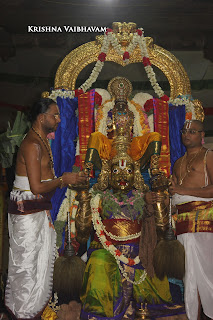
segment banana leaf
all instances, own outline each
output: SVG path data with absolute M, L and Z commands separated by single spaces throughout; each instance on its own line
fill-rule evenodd
M 25 114 L 19 111 L 18 110 L 17 114 L 12 130 L 9 121 L 7 131 L 1 134 L 0 135 L 0 162 L 3 168 L 8 168 L 12 166 L 13 162 L 14 154 L 16 153 L 17 147 L 19 147 L 24 137 L 26 132 L 30 127 L 30 123 L 26 118 Z

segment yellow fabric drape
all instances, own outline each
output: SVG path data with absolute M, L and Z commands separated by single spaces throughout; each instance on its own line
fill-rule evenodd
M 141 158 L 145 153 L 148 147 L 151 142 L 156 141 L 161 142 L 161 136 L 160 134 L 156 132 L 151 132 L 153 133 L 148 133 L 140 137 L 135 137 L 133 138 L 129 148 L 128 153 L 132 158 L 135 161 L 141 159 Z M 88 149 L 96 149 L 101 159 L 104 159 L 109 160 L 114 156 L 116 152 L 112 147 L 112 139 L 109 139 L 101 133 L 99 132 L 96 132 L 92 133 L 89 139 L 88 145 Z
M 129 154 L 134 161 L 136 161 L 142 158 L 142 157 L 145 153 L 150 143 L 154 141 L 157 142 L 161 142 L 161 136 L 159 133 L 155 132 L 151 132 L 151 133 L 144 134 L 143 136 L 135 137 L 132 140 L 130 147 Z
M 91 134 L 91 135 L 88 142 L 88 149 L 95 149 L 97 150 L 100 157 L 102 159 L 110 160 L 110 156 L 112 147 L 112 140 L 109 139 L 101 133 L 99 132 L 95 132 Z

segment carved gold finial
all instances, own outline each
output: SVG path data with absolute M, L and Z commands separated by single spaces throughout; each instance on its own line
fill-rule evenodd
M 48 91 L 44 91 L 43 93 L 42 91 L 41 97 L 44 98 L 48 98 L 50 93 Z
M 200 101 L 197 99 L 196 99 L 192 101 L 194 105 L 195 114 L 196 120 L 199 120 L 203 122 L 205 117 L 203 107 L 201 101 Z
M 123 22 L 124 23 L 118 22 L 113 22 L 112 27 L 113 27 L 113 31 L 116 35 L 119 42 L 122 46 L 126 46 L 129 44 L 133 37 L 134 32 L 136 31 L 137 27 L 136 23 L 130 22 L 129 23 Z

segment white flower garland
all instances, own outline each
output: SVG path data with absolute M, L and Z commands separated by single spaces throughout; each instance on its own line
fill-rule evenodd
M 165 95 L 164 91 L 161 88 L 157 81 L 155 73 L 151 65 L 148 65 L 144 67 L 151 84 L 154 90 L 158 97 L 161 97 Z M 146 45 L 146 40 L 142 34 L 141 41 L 139 41 L 139 48 L 140 46 L 142 58 L 144 58 L 144 57 L 149 59 L 149 56 Z
M 60 221 L 66 221 L 67 219 L 67 212 L 69 211 L 71 199 L 71 191 L 68 187 L 67 189 L 64 200 L 62 202 L 57 215 L 57 219 L 55 220 Z
M 78 202 L 75 198 L 73 201 L 74 202 L 70 204 L 73 205 L 73 206 L 70 219 L 71 223 L 70 224 L 70 233 L 74 235 L 76 234 L 75 219 L 78 207 L 79 201 Z M 72 190 L 73 194 L 74 192 L 76 197 L 76 191 Z
M 145 112 L 144 107 L 145 104 L 148 100 L 153 99 L 153 96 L 147 93 L 141 92 L 138 93 L 134 96 L 133 101 L 140 105 L 141 106 L 143 111 Z
M 127 48 L 125 52 L 123 52 L 122 48 L 117 39 L 114 33 L 111 31 L 106 32 L 104 36 L 103 44 L 101 48 L 101 54 L 106 55 L 108 51 L 110 43 L 114 49 L 118 54 L 123 56 L 123 59 L 126 64 L 129 62 L 129 56 L 133 51 L 138 44 L 140 46 L 142 58 L 150 59 L 149 57 L 146 45 L 146 40 L 143 34 L 143 28 L 139 29 L 142 33 L 141 36 L 136 32 L 134 33 L 133 38 Z M 79 89 L 83 89 L 84 92 L 89 89 L 96 80 L 98 76 L 104 65 L 105 57 L 100 60 L 104 60 L 102 61 L 98 60 L 95 65 L 89 78 L 85 82 Z M 148 77 L 156 94 L 160 97 L 164 96 L 164 92 L 161 88 L 158 83 L 153 69 L 151 65 L 148 65 L 144 67 Z
M 85 93 L 97 79 L 99 74 L 101 71 L 104 65 L 105 58 L 109 49 L 110 43 L 114 49 L 118 54 L 123 56 L 123 60 L 127 65 L 129 61 L 129 55 L 133 52 L 137 45 L 139 45 L 141 52 L 142 58 L 149 58 L 148 52 L 146 46 L 146 41 L 143 34 L 143 30 L 144 29 L 140 28 L 141 34 L 140 36 L 137 31 L 134 34 L 132 40 L 127 47 L 125 52 L 123 52 L 122 48 L 117 39 L 115 35 L 111 30 L 105 33 L 103 42 L 98 60 L 95 65 L 88 79 L 81 85 L 79 89 L 82 89 Z M 157 82 L 156 77 L 151 65 L 149 65 L 144 67 L 148 77 L 156 94 L 160 97 L 165 96 L 163 91 Z M 51 98 L 56 100 L 57 96 L 66 97 L 74 97 L 75 91 L 69 91 L 53 90 L 50 96 Z
M 154 98 L 153 97 L 153 96 L 147 93 L 141 92 L 139 93 L 138 93 L 134 96 L 133 101 L 140 105 L 141 105 L 142 109 L 143 112 L 146 113 L 145 109 L 144 111 L 144 106 L 147 101 Z M 154 132 L 154 117 L 152 113 L 149 117 L 148 115 L 148 120 L 150 131 L 150 132 Z
M 96 88 L 95 91 L 96 92 L 102 97 L 102 101 L 101 104 L 103 104 L 107 101 L 105 100 L 110 100 L 111 98 L 110 94 L 107 90 L 99 88 Z
M 124 53 L 121 46 L 118 41 L 117 38 L 113 32 L 109 32 L 108 36 L 109 40 L 109 41 L 112 45 L 114 49 L 118 54 L 119 55 L 123 55 L 123 59 L 126 64 L 130 63 L 129 62 L 129 58 L 125 58 Z M 134 33 L 132 40 L 127 47 L 125 52 L 129 55 L 133 52 L 135 48 L 138 44 L 140 36 L 136 33 Z
M 194 106 L 193 102 L 191 100 L 184 97 L 182 98 L 176 97 L 178 98 L 172 99 L 171 99 L 167 102 L 170 103 L 175 106 L 185 105 L 185 112 L 188 113 L 192 113 L 192 119 L 195 120 L 196 118 Z
M 75 91 L 71 90 L 66 90 L 58 89 L 56 90 L 52 90 L 52 91 L 48 98 L 49 98 L 55 101 L 57 100 L 57 97 L 66 98 L 68 98 L 73 99 L 75 96 Z
M 76 148 L 76 152 L 75 156 L 79 156 L 80 154 L 80 148 L 79 135 L 77 138 Z
M 143 28 L 139 28 L 133 35 L 133 37 L 128 46 L 124 52 L 115 35 L 111 29 L 110 29 L 104 34 L 104 38 L 100 54 L 96 63 L 88 79 L 80 86 L 79 90 L 82 89 L 85 93 L 97 79 L 104 65 L 105 58 L 109 49 L 110 43 L 118 54 L 123 56 L 123 60 L 127 65 L 129 62 L 129 55 L 133 52 L 137 45 L 139 45 L 143 62 L 145 65 L 144 67 L 151 84 L 156 94 L 159 98 L 163 97 L 165 94 L 160 86 L 157 81 L 155 73 L 151 65 L 144 35 Z M 177 98 L 173 100 L 170 98 L 169 102 L 175 105 L 186 105 L 186 112 L 192 112 L 192 119 L 196 119 L 195 115 L 194 106 L 192 102 L 188 99 L 182 98 Z M 56 101 L 57 97 L 66 98 L 74 98 L 75 94 L 75 91 L 58 89 L 52 91 L 48 97 Z M 153 131 L 152 117 L 148 119 L 151 131 Z M 139 100 L 136 102 L 140 104 Z
M 102 110 L 103 114 L 103 116 L 101 120 L 100 121 L 99 127 L 97 128 L 97 132 L 98 131 L 105 135 L 106 137 L 107 135 L 107 125 L 106 127 L 108 112 L 113 108 L 114 104 L 113 100 L 112 100 L 110 101 L 109 101 L 103 104 Z
M 96 196 L 91 199 L 92 220 L 93 222 L 94 228 L 99 239 L 101 244 L 102 244 L 103 248 L 110 252 L 114 257 L 122 274 L 125 278 L 128 281 L 134 284 L 138 284 L 144 281 L 147 275 L 146 271 L 145 270 L 138 281 L 133 281 L 129 278 L 127 273 L 125 272 L 123 267 L 121 266 L 120 262 L 122 262 L 127 265 L 136 265 L 140 263 L 140 261 L 139 256 L 133 259 L 129 259 L 122 254 L 111 242 L 107 240 L 104 234 L 104 231 L 102 227 L 103 225 L 98 211 L 100 199 L 101 199 L 100 194 L 96 194 Z
M 102 69 L 105 63 L 99 60 L 98 60 L 95 65 L 88 79 L 81 85 L 79 89 L 81 89 L 85 92 L 90 88 L 93 83 L 97 80 L 98 76 Z M 109 44 L 110 44 L 107 37 L 107 35 L 105 32 L 103 43 L 101 49 L 101 53 L 107 54 L 109 48 Z
M 71 234 L 75 234 L 75 218 L 77 210 L 77 207 L 79 202 L 75 199 L 77 192 L 68 188 L 67 189 L 65 195 L 65 197 L 60 206 L 58 214 L 56 219 L 55 222 L 59 222 L 60 221 L 66 223 L 68 219 L 68 215 L 70 211 L 70 207 L 73 206 L 73 209 L 72 209 L 70 221 L 72 221 L 71 225 L 70 223 L 70 228 Z M 56 258 L 60 257 L 59 256 L 59 252 L 58 254 L 59 247 L 56 247 Z
M 140 136 L 142 133 L 142 128 L 140 122 L 140 117 L 139 113 L 136 109 L 134 105 L 132 104 L 130 100 L 128 100 L 128 106 L 130 111 L 133 112 L 134 116 L 133 134 L 134 137 Z
M 67 212 L 69 212 L 71 205 L 74 204 L 78 205 L 78 201 L 76 200 L 75 199 L 77 192 L 68 188 L 67 189 L 64 200 L 63 200 L 59 209 L 59 210 L 56 221 L 66 221 L 67 219 Z M 75 219 L 75 215 L 77 210 L 73 210 L 71 219 Z M 75 231 L 71 225 L 71 231 Z M 75 209 L 74 207 L 73 209 Z
M 135 239 L 137 239 L 139 236 L 140 238 L 141 232 L 135 233 L 137 234 L 133 234 L 126 236 L 122 237 L 114 235 L 110 232 L 107 231 L 99 215 L 97 215 L 96 218 L 101 229 L 102 231 L 103 229 L 104 233 L 112 239 L 116 241 L 127 241 Z

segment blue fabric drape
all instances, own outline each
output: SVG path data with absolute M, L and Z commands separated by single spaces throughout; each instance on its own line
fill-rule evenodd
M 73 166 L 75 162 L 76 144 L 75 140 L 78 134 L 78 120 L 75 112 L 78 106 L 78 99 L 76 98 L 72 99 L 68 98 L 62 98 L 58 97 L 57 102 L 60 112 L 61 118 L 61 122 L 58 127 L 55 136 L 55 140 L 52 141 L 52 150 L 53 154 L 54 164 L 55 173 L 57 177 L 61 176 L 65 172 L 71 172 Z M 52 206 L 51 215 L 54 222 L 57 216 L 59 209 L 62 202 L 65 197 L 66 188 L 61 189 L 57 188 L 55 193 L 52 199 Z
M 174 106 L 171 104 L 169 104 L 169 126 L 170 146 L 170 151 L 171 171 L 171 173 L 175 162 L 178 158 L 179 158 L 183 156 L 186 150 L 184 145 L 182 143 L 180 130 L 182 129 L 185 121 L 185 107 L 184 105 L 180 106 Z

